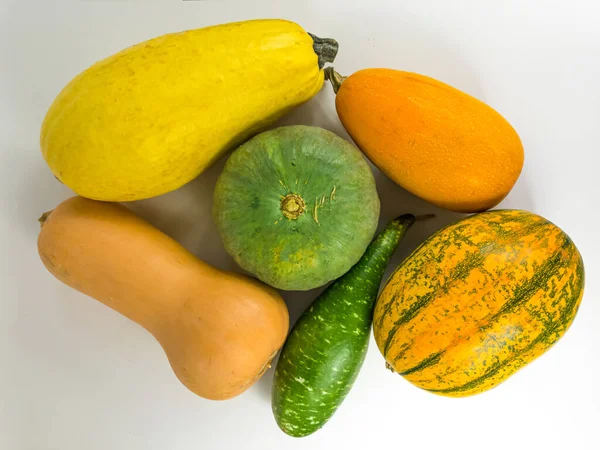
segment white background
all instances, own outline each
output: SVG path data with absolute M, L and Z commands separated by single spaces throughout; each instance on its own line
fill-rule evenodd
M 450 449 L 600 449 L 600 289 L 599 189 L 598 173 L 600 133 L 600 6 L 596 0 L 377 1 L 323 0 L 92 1 L 0 1 L 0 449 L 32 450 L 327 449 L 349 448 Z M 95 61 L 132 44 L 167 32 L 259 17 L 281 17 L 293 20 L 319 36 L 336 38 L 341 45 L 335 68 L 344 75 L 362 68 L 383 66 L 419 72 L 445 81 L 491 104 L 509 119 L 521 135 L 526 151 L 525 169 L 514 190 L 501 206 L 527 209 L 547 217 L 568 232 L 580 249 L 586 265 L 587 286 L 580 312 L 570 331 L 552 350 L 494 390 L 467 399 L 447 399 L 426 393 L 384 369 L 384 361 L 374 344 L 352 392 L 332 420 L 317 434 L 300 440 L 287 437 L 277 428 L 270 409 L 271 370 L 246 394 L 226 402 L 209 402 L 188 392 L 174 377 L 160 347 L 146 331 L 100 304 L 61 285 L 46 272 L 36 255 L 37 217 L 72 194 L 55 180 L 41 158 L 38 142 L 40 124 L 55 95 L 75 75 Z M 209 263 L 238 271 L 224 252 L 210 217 L 212 188 L 223 162 L 180 191 L 134 205 L 135 209 Z M 428 234 L 457 217 L 427 205 L 378 175 L 378 185 L 383 204 L 382 223 L 403 212 L 437 212 L 437 220 L 412 230 L 394 260 L 394 266 Z M 337 119 L 329 84 L 321 93 L 282 122 L 320 125 L 347 137 Z M 294 321 L 317 292 L 285 295 Z

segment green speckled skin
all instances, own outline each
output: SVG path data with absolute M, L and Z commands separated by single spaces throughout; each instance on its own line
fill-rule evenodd
M 320 429 L 334 413 L 349 392 L 363 363 L 368 346 L 374 305 L 383 275 L 390 258 L 407 230 L 416 219 L 411 215 L 404 215 L 393 221 L 369 246 L 360 261 L 347 273 L 327 288 L 300 317 L 285 344 L 276 368 L 272 394 L 272 407 L 278 425 L 287 434 L 296 437 L 306 436 Z
M 345 273 L 359 260 L 375 233 L 379 216 L 380 204 L 373 175 L 363 155 L 350 143 L 330 132 L 317 127 L 301 126 L 288 126 L 269 131 L 258 135 L 237 149 L 229 159 L 215 189 L 213 215 L 226 249 L 240 266 L 271 286 L 286 290 L 307 290 L 321 286 Z M 305 210 L 296 220 L 285 217 L 281 208 L 282 198 L 291 194 L 299 196 L 305 201 Z

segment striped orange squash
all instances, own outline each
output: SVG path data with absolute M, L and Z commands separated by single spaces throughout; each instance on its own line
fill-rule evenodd
M 378 299 L 374 314 L 374 333 L 377 344 L 389 367 L 420 388 L 445 396 L 459 397 L 476 394 L 494 387 L 545 352 L 564 335 L 576 315 L 584 290 L 584 268 L 581 256 L 571 239 L 559 228 L 544 218 L 529 212 L 516 210 L 503 210 L 483 213 L 470 216 L 437 232 L 412 253 L 393 273 Z

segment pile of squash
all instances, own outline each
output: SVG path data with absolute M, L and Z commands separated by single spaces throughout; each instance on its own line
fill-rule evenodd
M 364 69 L 344 78 L 330 66 L 339 50 L 335 40 L 319 38 L 285 20 L 252 20 L 166 35 L 132 46 L 93 65 L 70 82 L 53 102 L 41 127 L 42 155 L 55 176 L 77 194 L 42 216 L 38 247 L 42 262 L 57 279 L 116 310 L 147 329 L 162 346 L 177 377 L 187 388 L 206 399 L 230 399 L 246 390 L 265 373 L 280 350 L 272 391 L 273 414 L 281 430 L 292 436 L 307 436 L 323 426 L 347 396 L 364 360 L 372 330 L 387 367 L 423 390 L 451 397 L 469 396 L 493 388 L 550 348 L 570 328 L 581 301 L 584 285 L 583 261 L 575 245 L 560 228 L 534 213 L 518 210 L 491 210 L 510 192 L 522 170 L 525 155 L 517 132 L 497 111 L 465 93 L 427 76 L 390 69 Z M 233 274 L 208 265 L 119 203 L 148 198 L 171 192 L 193 179 L 233 148 L 214 192 L 213 217 L 226 250 L 248 275 Z M 367 159 L 397 184 L 431 204 L 452 211 L 471 214 L 430 236 L 393 273 L 380 292 L 383 273 L 406 231 L 428 217 L 405 214 L 392 221 L 376 236 L 381 203 Z M 290 126 L 267 130 L 282 115 L 318 94 L 326 79 L 333 85 L 338 116 L 355 145 L 319 127 Z M 313 289 L 332 282 L 311 304 L 288 334 L 289 316 L 280 291 Z

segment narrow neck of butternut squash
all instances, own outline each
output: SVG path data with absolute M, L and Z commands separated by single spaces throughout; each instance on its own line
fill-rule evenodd
M 143 283 L 138 280 L 132 288 L 122 284 L 118 289 L 122 295 L 118 296 L 104 296 L 100 301 L 120 313 L 139 324 L 154 335 L 161 329 L 173 322 L 174 317 L 181 314 L 186 304 L 193 303 L 205 295 L 206 290 L 202 288 L 202 281 L 218 277 L 218 270 L 198 260 L 185 260 L 187 255 L 182 253 L 170 261 L 167 254 L 158 255 L 161 259 L 158 265 L 154 265 L 151 260 L 152 256 L 146 256 L 150 260 L 138 265 L 138 269 L 144 271 L 143 277 L 147 282 Z M 121 283 L 125 280 L 134 279 L 136 270 L 119 279 Z
M 141 296 L 135 295 L 126 299 L 109 296 L 98 300 L 107 306 L 140 325 L 152 334 L 155 334 L 156 328 L 172 314 L 171 309 L 168 305 L 159 301 L 160 292 L 155 292 L 159 296 L 151 295 L 142 296 L 144 292 L 140 292 Z
M 38 241 L 38 249 L 43 263 L 54 276 L 67 285 L 97 300 L 132 320 L 154 334 L 162 327 L 168 327 L 181 312 L 184 304 L 206 297 L 207 285 L 218 280 L 221 271 L 201 261 L 179 244 L 119 204 L 98 202 L 78 197 L 66 201 L 51 213 L 45 213 L 40 219 L 42 229 Z

